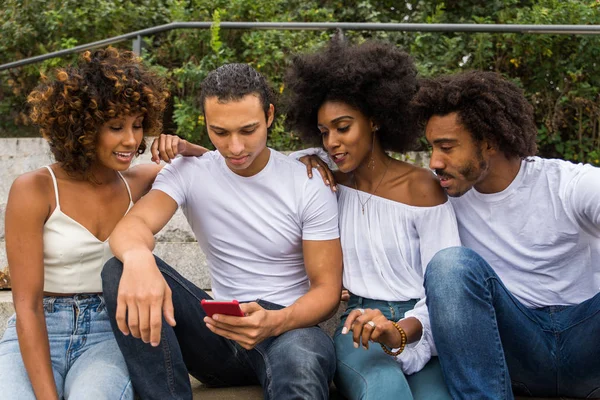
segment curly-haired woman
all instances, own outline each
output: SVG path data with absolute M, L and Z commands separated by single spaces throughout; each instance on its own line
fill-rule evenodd
M 423 286 L 424 268 L 439 249 L 460 244 L 454 212 L 438 182 L 430 171 L 392 158 L 386 152 L 405 152 L 412 147 L 419 134 L 409 111 L 409 102 L 418 90 L 415 67 L 410 57 L 393 45 L 371 42 L 357 46 L 335 41 L 326 48 L 315 53 L 295 57 L 286 76 L 288 123 L 307 140 L 320 141 L 328 156 L 338 167 L 333 175 L 315 154 L 304 159 L 310 174 L 313 166 L 318 168 L 327 182 L 337 181 L 340 227 L 344 264 L 343 283 L 350 293 L 348 307 L 334 336 L 338 362 L 335 382 L 341 393 L 349 399 L 445 399 L 449 398 L 437 359 L 431 333 Z
M 129 168 L 133 158 L 145 150 L 144 135 L 162 130 L 161 120 L 168 95 L 163 81 L 144 67 L 134 53 L 109 49 L 83 53 L 78 65 L 56 71 L 54 79 L 45 79 L 29 96 L 30 116 L 48 142 L 56 163 L 19 176 L 12 185 L 6 209 L 6 246 L 12 281 L 15 315 L 9 320 L 7 329 L 0 343 L 0 378 L 4 397 L 12 399 L 82 399 L 132 399 L 133 393 L 126 366 L 113 335 L 103 300 L 100 273 L 104 263 L 112 256 L 107 240 L 116 224 L 138 198 L 147 192 L 160 167 L 154 163 Z M 153 161 L 168 160 L 177 154 L 201 155 L 204 149 L 173 137 L 162 135 L 152 144 Z

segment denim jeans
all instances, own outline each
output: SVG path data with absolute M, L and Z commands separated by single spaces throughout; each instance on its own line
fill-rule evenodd
M 212 333 L 203 322 L 205 314 L 200 304 L 201 299 L 211 299 L 206 293 L 191 283 L 160 259 L 156 258 L 157 265 L 171 289 L 175 313 L 176 327 L 171 327 L 163 320 L 160 345 L 155 347 L 131 336 L 125 336 L 117 329 L 115 318 L 117 292 L 123 268 L 121 262 L 114 258 L 105 264 L 102 274 L 104 294 L 117 341 L 125 357 L 134 387 L 143 399 L 193 399 L 188 374 L 210 386 L 262 385 L 265 399 L 277 400 L 294 399 L 327 399 L 329 386 L 335 371 L 335 357 L 332 339 L 317 326 L 289 331 L 279 336 L 266 339 L 250 351 L 244 349 L 235 342 Z M 284 307 L 258 299 L 259 304 L 266 309 L 280 309 Z
M 101 400 L 133 399 L 134 394 L 125 362 L 116 342 L 110 325 L 103 298 L 98 295 L 81 294 L 73 297 L 45 297 L 43 301 L 50 348 L 52 367 L 59 398 L 81 400 L 79 399 Z M 1 399 L 36 400 L 19 348 L 16 330 L 16 316 L 12 315 L 8 322 L 8 326 L 0 343 L 0 365 Z
M 454 399 L 513 399 L 513 394 L 543 397 L 562 396 L 584 398 L 600 398 L 600 294 L 576 306 L 550 306 L 537 309 L 527 308 L 510 293 L 490 266 L 476 253 L 469 249 L 456 247 L 440 251 L 431 261 L 426 270 L 425 285 L 433 334 L 445 378 Z
M 342 327 L 348 315 L 353 309 L 360 308 L 379 309 L 388 319 L 396 321 L 403 317 L 406 312 L 414 308 L 415 300 L 400 302 L 391 302 L 368 299 L 357 296 L 351 295 L 346 312 L 342 315 L 340 324 L 334 335 L 337 358 L 337 369 L 335 379 L 336 387 L 347 399 L 374 400 L 383 400 L 387 399 L 404 400 L 418 399 L 425 400 L 443 400 L 451 399 L 444 382 L 439 362 L 436 356 L 420 371 L 412 375 L 406 376 L 394 358 L 386 354 L 377 343 L 371 343 L 368 350 L 362 348 L 354 349 L 351 333 L 345 335 L 341 334 Z

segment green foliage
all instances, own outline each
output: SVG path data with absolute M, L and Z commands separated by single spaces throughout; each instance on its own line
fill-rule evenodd
M 308 31 L 227 30 L 221 28 L 220 21 L 369 22 L 547 24 L 600 24 L 600 3 L 596 0 L 456 0 L 452 1 L 420 0 L 150 0 L 4 0 L 0 13 L 0 64 L 174 21 L 214 21 L 210 30 L 177 30 L 144 38 L 144 56 L 169 83 L 172 94 L 172 103 L 165 116 L 165 129 L 202 145 L 209 144 L 198 98 L 199 84 L 209 71 L 226 62 L 247 62 L 270 78 L 276 90 L 283 91 L 283 76 L 289 57 L 295 53 L 313 50 L 326 44 L 334 32 Z M 600 164 L 600 35 L 385 32 L 346 31 L 347 39 L 358 43 L 373 38 L 395 42 L 412 54 L 422 75 L 430 76 L 476 68 L 500 72 L 520 85 L 535 108 L 539 131 L 539 145 L 541 155 Z M 25 97 L 36 84 L 41 74 L 73 61 L 76 57 L 49 59 L 39 64 L 0 72 L 0 135 L 35 135 L 25 116 Z M 302 146 L 298 138 L 283 129 L 283 118 L 280 114 L 269 137 L 269 145 L 282 150 L 291 150 Z M 129 41 L 117 45 L 129 49 Z

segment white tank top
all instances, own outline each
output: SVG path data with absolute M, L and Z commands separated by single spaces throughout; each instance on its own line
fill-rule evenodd
M 104 263 L 114 256 L 109 247 L 108 239 L 101 241 L 82 225 L 61 211 L 56 178 L 51 168 L 46 166 L 50 173 L 53 181 L 56 200 L 56 206 L 53 212 L 44 225 L 43 234 L 44 278 L 44 291 L 56 293 L 93 293 L 102 292 L 101 273 Z M 128 191 L 130 202 L 127 212 L 131 209 L 133 203 L 129 186 L 123 176 L 119 173 Z

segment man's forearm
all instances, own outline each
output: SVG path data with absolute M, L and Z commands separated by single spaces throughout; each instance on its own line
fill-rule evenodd
M 340 303 L 341 284 L 337 285 L 333 284 L 328 285 L 324 284 L 319 286 L 311 286 L 310 290 L 293 304 L 281 310 L 276 311 L 278 322 L 275 332 L 276 336 L 291 330 L 313 326 L 331 317 L 337 309 Z
M 153 251 L 155 243 L 153 234 L 151 230 L 145 223 L 142 218 L 135 215 L 127 215 L 117 225 L 111 235 L 110 242 L 111 249 L 115 257 L 123 262 L 128 252 L 143 250 Z

